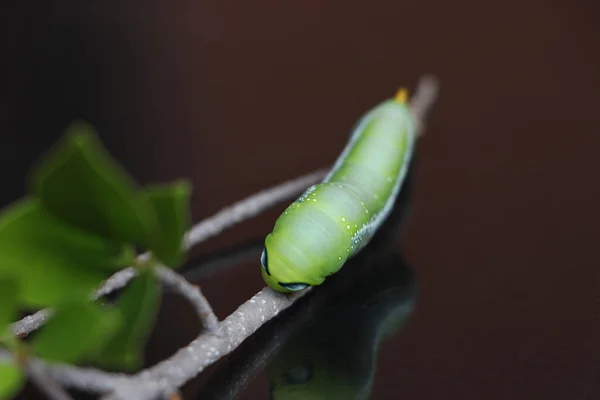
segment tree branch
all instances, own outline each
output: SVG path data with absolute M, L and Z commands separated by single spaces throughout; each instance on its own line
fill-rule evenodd
M 168 396 L 223 356 L 231 352 L 265 323 L 293 304 L 298 298 L 308 293 L 309 289 L 289 295 L 278 293 L 268 288 L 264 288 L 242 305 L 232 314 L 219 323 L 209 304 L 199 290 L 174 271 L 159 267 L 157 271 L 162 281 L 190 300 L 200 315 L 207 332 L 203 332 L 187 346 L 177 351 L 169 358 L 151 367 L 133 375 L 108 373 L 94 369 L 48 363 L 42 360 L 32 359 L 30 363 L 36 371 L 48 374 L 65 386 L 74 387 L 91 392 L 106 394 L 106 399 L 138 399 L 142 400 Z M 325 171 L 318 171 L 260 192 L 219 212 L 212 217 L 198 224 L 189 231 L 185 239 L 186 249 L 205 240 L 285 199 L 297 194 L 324 176 Z M 417 123 L 417 131 L 422 131 L 423 120 L 436 95 L 437 84 L 433 78 L 427 76 L 419 84 L 410 106 Z M 126 285 L 137 274 L 133 268 L 127 268 L 116 273 L 94 294 L 94 298 L 105 295 Z M 40 326 L 51 315 L 51 311 L 44 310 L 13 324 L 13 331 L 21 336 L 25 335 Z M 0 349 L 0 360 L 8 353 Z M 149 254 L 141 254 L 141 259 Z
M 219 321 L 208 301 L 201 292 L 199 287 L 191 284 L 182 276 L 170 269 L 159 265 L 156 269 L 157 274 L 161 281 L 170 287 L 171 289 L 180 294 L 191 302 L 195 309 L 206 331 L 216 335 L 219 331 Z

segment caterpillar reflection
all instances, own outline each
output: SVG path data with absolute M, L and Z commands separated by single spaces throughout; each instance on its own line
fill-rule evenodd
M 298 312 L 307 312 L 311 316 L 287 337 L 283 334 L 284 345 L 265 370 L 269 379 L 269 400 L 311 400 L 340 399 L 367 400 L 376 397 L 372 395 L 381 347 L 388 338 L 398 334 L 414 310 L 417 283 L 414 271 L 401 257 L 388 247 L 394 235 L 390 235 L 390 241 L 376 250 L 388 254 L 377 261 L 372 258 L 365 258 L 357 267 L 370 269 L 374 273 L 366 276 L 363 271 L 349 276 L 344 285 L 332 286 L 327 294 L 327 300 L 319 306 L 305 307 Z M 302 317 L 299 313 L 291 318 Z
M 339 271 L 348 259 L 360 251 L 368 242 L 389 214 L 404 180 L 411 160 L 416 139 L 415 123 L 407 104 L 407 89 L 400 88 L 393 99 L 388 99 L 365 113 L 353 130 L 348 143 L 323 182 L 309 188 L 283 212 L 266 238 L 261 258 L 261 274 L 267 285 L 278 292 L 289 292 L 302 290 L 309 286 L 319 285 L 329 276 Z

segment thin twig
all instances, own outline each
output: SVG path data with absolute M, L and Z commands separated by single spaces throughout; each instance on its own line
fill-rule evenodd
M 410 108 L 416 124 L 416 131 L 419 136 L 423 136 L 425 128 L 424 122 L 437 96 L 439 85 L 438 79 L 432 75 L 426 75 L 421 78 L 415 91 L 415 94 L 410 101 Z
M 48 309 L 43 309 L 12 324 L 12 328 L 13 334 L 22 337 L 27 336 L 28 334 L 42 326 L 53 314 L 52 310 Z M 96 291 L 94 293 L 92 297 L 95 300 L 125 286 L 132 278 L 136 276 L 136 270 L 132 267 L 128 267 L 117 272 L 107 279 L 101 287 Z M 147 255 L 145 253 L 138 258 L 140 258 Z
M 19 321 L 12 324 L 12 328 L 13 334 L 20 337 L 24 337 L 44 324 L 53 314 L 52 310 L 48 309 L 44 309 L 37 312 L 31 315 L 25 317 Z
M 102 371 L 92 368 L 79 367 L 65 364 L 53 363 L 49 363 L 43 360 L 37 359 L 33 359 L 29 362 L 35 365 L 51 376 L 58 382 L 67 387 L 77 388 L 84 391 L 92 393 L 107 393 L 117 387 L 128 379 L 128 375 L 120 373 L 111 373 Z
M 29 377 L 44 394 L 51 400 L 74 400 L 51 376 L 47 374 L 45 370 L 38 365 L 32 364 L 27 367 Z
M 137 274 L 136 269 L 132 267 L 128 267 L 121 270 L 114 274 L 104 282 L 100 288 L 95 292 L 95 299 L 105 296 L 126 286 L 129 281 L 134 278 Z M 146 252 L 141 256 L 146 256 L 147 254 Z
M 327 171 L 323 170 L 319 170 L 311 173 L 283 183 L 277 186 L 266 189 L 259 192 L 218 212 L 218 213 L 196 225 L 186 236 L 186 242 L 188 248 L 215 236 L 230 227 L 256 215 L 278 203 L 294 196 L 306 189 L 311 185 L 316 183 L 325 176 Z
M 169 286 L 173 290 L 180 294 L 191 302 L 199 316 L 202 323 L 206 331 L 214 334 L 218 333 L 219 327 L 220 327 L 218 319 L 209 303 L 198 286 L 193 285 L 180 275 L 171 269 L 159 265 L 156 269 L 157 274 L 162 282 Z

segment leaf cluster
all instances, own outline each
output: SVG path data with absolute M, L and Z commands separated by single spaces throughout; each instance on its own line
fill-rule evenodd
M 28 357 L 35 356 L 54 362 L 73 363 L 87 362 L 108 368 L 132 370 L 141 366 L 143 348 L 159 307 L 159 288 L 154 268 L 158 264 L 178 268 L 184 260 L 183 240 L 190 223 L 189 206 L 191 185 L 185 180 L 142 187 L 137 184 L 104 148 L 91 125 L 81 120 L 70 124 L 62 137 L 39 161 L 32 170 L 27 183 L 27 195 L 0 212 L 0 345 L 10 350 L 14 356 L 12 362 L 0 362 L 0 398 L 10 398 L 21 388 L 25 380 L 23 373 Z M 117 270 L 132 265 L 138 269 L 137 276 L 112 305 L 90 302 L 91 292 Z M 10 325 L 23 310 L 47 307 L 54 309 L 53 318 L 26 342 L 12 335 Z M 146 249 L 152 256 L 144 262 L 138 261 L 136 249 Z

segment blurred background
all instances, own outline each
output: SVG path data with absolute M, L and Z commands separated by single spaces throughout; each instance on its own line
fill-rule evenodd
M 600 227 L 597 154 L 600 147 L 600 3 L 592 0 L 423 1 L 307 1 L 257 0 L 240 2 L 180 1 L 1 1 L 0 10 L 0 207 L 23 196 L 25 177 L 33 162 L 57 139 L 68 122 L 83 117 L 96 126 L 105 145 L 141 184 L 187 177 L 194 183 L 192 211 L 195 222 L 258 190 L 331 164 L 340 152 L 356 119 L 403 84 L 413 89 L 422 73 L 434 73 L 440 80 L 440 93 L 419 144 L 411 218 L 400 245 L 419 279 L 419 294 L 415 311 L 402 333 L 382 345 L 372 399 L 587 399 L 600 398 L 600 273 L 597 250 Z M 255 259 L 199 282 L 221 319 L 263 286 Z M 193 338 L 200 328 L 185 302 L 167 297 L 148 350 L 148 364 L 158 361 Z M 265 237 L 284 204 L 198 247 L 192 254 L 204 254 L 249 239 Z M 265 388 L 255 384 L 242 398 L 265 398 Z M 191 397 L 197 385 L 186 390 Z

